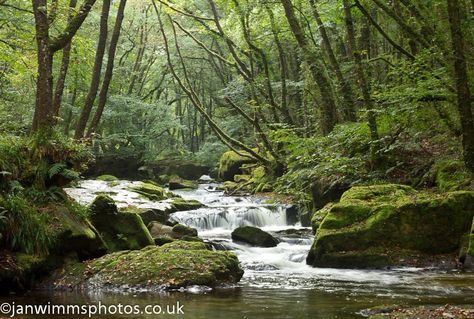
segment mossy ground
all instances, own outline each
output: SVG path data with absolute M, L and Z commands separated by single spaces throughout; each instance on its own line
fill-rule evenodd
M 199 242 L 192 242 L 176 241 L 159 247 L 150 246 L 138 251 L 125 251 L 114 253 L 86 263 L 70 265 L 64 270 L 48 281 L 53 283 L 56 288 L 66 287 L 71 285 L 76 288 L 80 288 L 80 283 L 91 283 L 95 285 L 118 286 L 162 287 L 174 288 L 192 285 L 201 285 L 214 286 L 225 283 L 234 283 L 239 281 L 243 274 L 236 256 L 230 252 L 216 252 L 207 250 L 204 244 Z

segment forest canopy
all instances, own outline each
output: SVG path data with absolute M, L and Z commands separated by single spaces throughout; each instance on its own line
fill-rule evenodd
M 173 157 L 191 159 L 215 167 L 221 154 L 229 149 L 259 162 L 275 177 L 282 177 L 281 187 L 298 191 L 314 184 L 314 178 L 325 174 L 348 180 L 387 179 L 418 184 L 434 162 L 444 159 L 463 160 L 466 170 L 474 171 L 474 130 L 472 107 L 473 18 L 473 1 L 353 0 L 330 1 L 322 0 L 298 1 L 198 0 L 194 1 L 166 0 L 141 1 L 135 0 L 53 0 L 14 1 L 0 0 L 0 131 L 2 135 L 27 136 L 39 131 L 52 129 L 62 137 L 91 145 L 94 155 L 132 156 L 144 162 Z

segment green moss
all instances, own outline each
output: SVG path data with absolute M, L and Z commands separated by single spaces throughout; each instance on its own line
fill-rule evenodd
M 174 233 L 179 237 L 186 236 L 197 237 L 198 233 L 196 229 L 192 228 L 182 224 L 176 224 L 172 229 L 173 233 Z
M 154 242 L 148 230 L 140 217 L 137 213 L 127 212 L 119 212 L 113 200 L 107 196 L 98 196 L 90 206 L 92 223 L 100 233 L 107 246 L 110 251 L 115 251 L 132 249 L 140 249 L 148 245 L 153 245 Z
M 195 210 L 200 208 L 204 206 L 202 203 L 196 200 L 185 200 L 181 198 L 177 198 L 172 200 L 171 204 L 175 207 L 176 211 L 182 211 Z
M 257 162 L 252 157 L 242 156 L 233 151 L 229 151 L 224 153 L 221 157 L 219 161 L 219 168 L 218 175 L 220 179 L 227 181 L 232 181 L 237 174 L 241 174 L 241 166 L 245 164 L 253 163 Z M 244 152 L 239 152 L 242 154 L 247 154 Z
M 448 160 L 444 161 L 440 161 L 435 164 L 434 169 L 436 173 L 436 183 L 439 189 L 444 192 L 451 191 L 455 191 L 459 190 L 468 189 L 474 190 L 474 178 L 472 174 L 468 172 L 463 162 L 454 160 Z
M 96 180 L 110 182 L 118 181 L 118 178 L 112 175 L 101 175 L 97 177 Z
M 83 283 L 93 279 L 94 284 L 113 286 L 120 286 L 124 285 L 153 287 L 158 286 L 164 286 L 172 288 L 194 285 L 200 285 L 215 286 L 222 283 L 235 283 L 241 279 L 243 272 L 240 268 L 237 257 L 232 252 L 220 252 L 207 250 L 204 244 L 199 242 L 190 242 L 176 241 L 159 247 L 151 246 L 139 251 L 128 251 L 111 254 L 87 263 L 85 269 L 80 275 Z M 66 275 L 70 272 L 67 268 L 60 280 L 51 280 L 55 282 L 59 281 L 63 285 L 80 282 L 76 271 L 72 276 Z
M 186 189 L 197 189 L 198 187 L 198 183 L 194 181 L 186 180 L 178 177 L 175 177 L 171 178 L 168 184 L 169 184 L 169 190 Z
M 130 188 L 130 190 L 139 194 L 151 200 L 158 201 L 160 201 L 169 198 L 169 194 L 161 187 L 155 184 L 149 183 L 142 183 L 138 186 L 135 186 Z
M 339 203 L 325 207 L 319 214 L 327 216 L 314 221 L 315 227 L 319 224 L 316 237 L 307 260 L 311 264 L 318 266 L 333 266 L 337 264 L 341 267 L 360 267 L 363 263 L 356 260 L 367 260 L 367 267 L 379 267 L 386 256 L 391 257 L 398 250 L 408 250 L 430 255 L 451 253 L 459 250 L 460 238 L 470 226 L 474 215 L 474 192 L 456 192 L 444 194 L 432 194 L 424 192 L 417 192 L 407 186 L 397 185 L 376 185 L 374 186 L 354 187 L 343 195 Z M 374 257 L 378 252 L 366 254 L 362 257 L 354 258 L 360 252 L 378 248 L 382 251 L 389 250 L 379 259 Z M 355 252 L 349 257 L 345 252 Z M 338 257 L 342 262 L 334 262 Z
M 234 181 L 237 183 L 243 183 L 248 182 L 251 178 L 251 176 L 249 175 L 235 175 L 234 177 Z
M 328 204 L 328 205 L 324 207 L 325 208 L 319 210 L 314 213 L 313 214 L 311 218 L 311 225 L 314 233 L 316 233 L 325 217 L 327 216 L 332 206 L 332 204 Z

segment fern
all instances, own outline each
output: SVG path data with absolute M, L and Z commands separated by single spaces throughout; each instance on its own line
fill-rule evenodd
M 60 175 L 63 171 L 63 170 L 67 169 L 67 168 L 66 164 L 62 163 L 58 163 L 51 166 L 48 171 L 48 176 L 49 178 L 53 178 L 55 176 Z

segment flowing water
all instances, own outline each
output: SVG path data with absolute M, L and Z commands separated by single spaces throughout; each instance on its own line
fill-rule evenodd
M 383 270 L 344 270 L 308 267 L 304 262 L 312 241 L 311 229 L 288 224 L 292 216 L 287 216 L 287 206 L 266 204 L 263 198 L 249 197 L 229 197 L 216 190 L 216 184 L 204 184 L 194 191 L 174 191 L 184 198 L 200 200 L 206 207 L 194 211 L 178 212 L 171 216 L 176 221 L 197 228 L 201 237 L 212 244 L 215 249 L 233 250 L 238 256 L 245 273 L 240 283 L 235 287 L 215 289 L 211 291 L 198 287 L 193 287 L 185 292 L 170 292 L 161 294 L 65 293 L 34 293 L 20 298 L 10 297 L 18 303 L 90 304 L 94 303 L 142 305 L 155 304 L 172 304 L 178 301 L 184 306 L 184 318 L 223 318 L 227 319 L 244 318 L 361 318 L 360 311 L 366 308 L 388 304 L 411 305 L 439 305 L 450 304 L 470 306 L 474 305 L 474 274 L 460 272 L 410 268 Z M 150 202 L 127 190 L 132 182 L 123 181 L 111 188 L 106 182 L 94 181 L 84 181 L 76 188 L 67 190 L 69 194 L 82 203 L 89 204 L 98 193 L 108 193 L 122 207 L 133 205 L 146 208 L 162 207 L 170 204 Z M 232 242 L 230 235 L 234 228 L 246 225 L 257 226 L 277 236 L 282 242 L 275 248 L 258 248 Z M 153 318 L 157 316 L 131 315 L 126 318 Z M 159 315 L 164 319 L 173 315 Z M 117 318 L 112 314 L 104 318 Z

